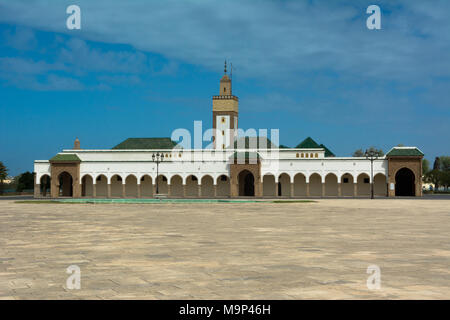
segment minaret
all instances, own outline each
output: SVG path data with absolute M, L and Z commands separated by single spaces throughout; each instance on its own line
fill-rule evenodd
M 80 146 L 80 142 L 78 138 L 76 138 L 76 140 L 74 142 L 74 150 L 78 150 L 81 149 Z
M 232 83 L 227 74 L 227 65 L 225 60 L 224 75 L 220 81 L 220 94 L 217 96 L 213 96 L 213 118 L 214 140 L 214 149 L 225 149 L 231 146 L 234 142 L 235 137 L 237 133 L 238 123 L 238 98 L 232 95 Z

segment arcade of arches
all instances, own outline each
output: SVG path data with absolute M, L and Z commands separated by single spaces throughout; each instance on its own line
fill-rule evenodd
M 78 198 L 82 197 L 105 198 L 151 198 L 158 194 L 162 194 L 174 198 L 190 198 L 267 197 L 369 197 L 371 192 L 370 178 L 368 174 L 362 173 L 356 176 L 350 173 L 344 173 L 339 176 L 333 173 L 322 175 L 318 173 L 313 173 L 308 176 L 302 173 L 291 176 L 286 173 L 282 173 L 277 176 L 269 173 L 261 176 L 261 167 L 259 162 L 255 164 L 230 164 L 230 175 L 222 175 L 215 177 L 208 175 L 190 175 L 184 178 L 180 175 L 167 176 L 161 173 L 156 180 L 149 175 L 139 176 L 132 174 L 124 175 L 116 174 L 109 178 L 104 174 L 95 175 L 85 174 L 79 179 L 79 163 L 52 163 L 51 174 L 46 174 L 40 177 L 35 189 L 35 197 L 71 197 Z M 389 160 L 388 177 L 380 173 L 376 174 L 373 179 L 374 195 L 378 197 L 395 196 L 421 196 L 421 190 L 421 172 L 421 160 L 401 159 Z
M 262 182 L 258 183 L 251 171 L 244 169 L 237 174 L 237 188 L 238 196 L 249 197 L 255 196 L 258 185 L 262 190 L 261 197 L 365 197 L 370 196 L 370 177 L 366 174 L 361 174 L 355 178 L 347 173 L 341 176 L 339 184 L 337 175 L 329 174 L 323 179 L 318 173 L 310 175 L 308 184 L 305 175 L 300 173 L 295 175 L 292 182 L 289 176 L 285 173 L 278 175 L 277 180 L 273 174 L 267 174 L 262 177 Z M 156 186 L 149 175 L 141 177 L 139 183 L 135 175 L 129 175 L 124 178 L 119 175 L 115 175 L 110 179 L 110 183 L 105 175 L 99 175 L 94 179 L 91 175 L 87 174 L 81 178 L 81 197 L 112 198 L 152 198 L 156 193 Z M 225 198 L 230 197 L 232 190 L 230 177 L 223 175 L 218 177 L 215 184 L 213 177 L 206 175 L 202 177 L 199 184 L 199 178 L 193 175 L 186 178 L 184 184 L 181 176 L 175 175 L 170 178 L 170 183 L 164 175 L 159 175 L 158 180 L 159 194 L 165 194 L 170 197 L 177 198 L 190 197 L 195 198 L 199 197 L 208 198 Z M 65 171 L 58 176 L 58 197 L 73 197 L 74 184 L 72 175 Z M 413 191 L 408 183 L 415 178 L 406 170 L 398 172 L 398 195 L 411 195 Z M 378 174 L 374 178 L 374 196 L 384 197 L 387 195 L 386 175 Z M 50 197 L 51 176 L 43 175 L 40 182 L 40 197 Z

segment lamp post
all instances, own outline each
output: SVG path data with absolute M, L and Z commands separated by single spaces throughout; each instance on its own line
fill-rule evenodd
M 366 151 L 365 154 L 366 159 L 370 160 L 371 164 L 371 178 L 370 176 L 371 182 L 370 180 L 371 188 L 371 199 L 374 199 L 374 195 L 373 180 L 373 161 L 378 158 L 378 156 L 376 152 L 372 150 L 368 151 Z
M 156 193 L 158 196 L 159 192 L 158 183 L 159 167 L 159 163 L 161 163 L 162 162 L 164 158 L 164 154 L 159 152 L 157 153 L 152 155 L 152 161 L 155 162 L 156 162 L 157 166 L 156 184 Z

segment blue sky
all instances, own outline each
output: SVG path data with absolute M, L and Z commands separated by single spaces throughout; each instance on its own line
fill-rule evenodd
M 33 160 L 48 159 L 64 148 L 71 148 L 76 137 L 80 139 L 83 148 L 110 148 L 129 137 L 169 137 L 175 128 L 193 129 L 193 120 L 202 120 L 205 129 L 211 126 L 211 96 L 217 94 L 225 58 L 233 63 L 233 91 L 240 99 L 239 125 L 243 128 L 280 128 L 280 143 L 293 147 L 308 136 L 326 145 L 338 156 L 349 156 L 355 149 L 375 146 L 386 151 L 398 144 L 418 146 L 430 160 L 439 155 L 450 154 L 449 134 L 450 106 L 450 1 L 385 1 L 198 1 L 120 1 L 106 0 L 88 1 L 0 0 L 0 98 L 1 123 L 0 158 L 14 175 L 33 169 Z M 366 28 L 366 8 L 373 3 L 382 8 L 382 30 L 371 31 Z M 68 30 L 66 8 L 72 4 L 80 5 L 82 18 L 81 30 Z

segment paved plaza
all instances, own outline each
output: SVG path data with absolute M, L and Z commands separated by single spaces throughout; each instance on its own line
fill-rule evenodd
M 388 199 L 321 199 L 311 203 L 198 203 L 160 204 L 81 204 L 17 203 L 12 200 L 0 201 L 0 298 L 9 299 L 355 299 L 450 299 L 450 200 Z M 66 286 L 66 268 L 71 265 L 78 265 L 81 271 L 81 289 L 69 290 Z M 371 265 L 379 266 L 381 273 L 381 287 L 378 291 L 367 288 L 367 268 Z

